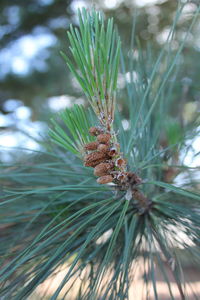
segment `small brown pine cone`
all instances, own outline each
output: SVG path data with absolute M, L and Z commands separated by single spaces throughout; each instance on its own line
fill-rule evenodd
M 100 163 L 106 160 L 108 157 L 105 153 L 97 151 L 93 152 L 85 156 L 84 161 L 84 165 L 88 167 L 94 167 Z
M 87 150 L 91 151 L 92 150 L 96 150 L 99 144 L 98 142 L 94 141 L 95 142 L 91 142 L 85 145 L 84 144 L 84 149 Z
M 109 183 L 113 181 L 113 177 L 110 175 L 104 175 L 106 176 L 102 176 L 97 179 L 97 183 L 101 184 L 105 184 Z
M 95 168 L 95 167 L 101 163 L 105 162 L 107 160 L 104 158 L 90 162 L 86 162 L 85 161 L 84 166 L 89 167 Z
M 115 161 L 115 165 L 120 168 L 121 167 L 125 166 L 126 165 L 126 161 L 122 158 L 120 157 Z
M 111 136 L 110 134 L 102 133 L 103 134 L 99 134 L 97 137 L 98 142 L 104 144 L 105 144 L 109 143 Z
M 107 153 L 109 149 L 109 145 L 103 144 L 99 144 L 98 147 L 98 151 L 102 152 Z
M 109 174 L 109 172 L 113 169 L 114 165 L 112 162 L 107 162 L 109 163 L 101 163 L 97 165 L 94 169 L 94 175 L 97 176 L 103 176 Z
M 96 127 L 92 127 L 89 129 L 89 133 L 93 136 L 96 136 L 100 134 L 101 132 L 102 134 L 102 130 Z
M 117 155 L 117 148 L 116 147 L 113 147 L 109 150 L 108 155 L 111 157 L 115 157 L 113 156 Z

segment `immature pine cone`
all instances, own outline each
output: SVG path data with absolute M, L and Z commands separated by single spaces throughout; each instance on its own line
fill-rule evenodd
M 89 129 L 89 133 L 93 136 L 96 136 L 101 133 L 102 133 L 102 130 L 96 127 L 92 127 Z
M 109 171 L 111 171 L 113 169 L 114 165 L 112 162 L 110 163 L 101 163 L 97 165 L 94 169 L 94 175 L 97 176 L 101 176 L 108 175 Z
M 126 161 L 122 158 L 120 157 L 116 160 L 115 165 L 120 168 L 121 167 L 125 166 L 126 165 Z
M 98 142 L 94 141 L 95 142 L 91 142 L 85 145 L 84 148 L 86 150 L 92 151 L 90 150 L 96 150 L 99 144 Z
M 108 155 L 111 157 L 113 157 L 117 155 L 117 148 L 115 147 L 113 147 L 109 150 Z
M 94 152 L 89 154 L 85 156 L 84 161 L 85 162 L 84 165 L 88 167 L 94 167 L 100 163 L 105 161 L 108 157 L 105 153 L 97 151 Z
M 103 134 L 99 134 L 97 137 L 98 142 L 103 144 L 107 144 L 110 140 L 111 136 L 110 134 L 102 133 Z
M 104 184 L 109 183 L 113 181 L 113 177 L 110 175 L 104 175 L 106 176 L 102 176 L 97 179 L 97 183 L 102 184 Z
M 99 144 L 98 147 L 98 151 L 106 153 L 106 151 L 107 153 L 109 149 L 109 145 L 103 144 Z

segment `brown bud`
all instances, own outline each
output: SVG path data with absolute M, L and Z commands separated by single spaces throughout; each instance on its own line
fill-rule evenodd
M 84 161 L 84 165 L 88 167 L 94 167 L 100 163 L 106 160 L 108 157 L 105 153 L 97 151 L 94 152 L 89 154 L 85 156 Z
M 91 142 L 85 145 L 84 148 L 86 150 L 92 151 L 90 150 L 96 150 L 99 144 L 98 142 L 94 141 L 95 142 Z
M 99 144 L 98 147 L 98 151 L 106 153 L 106 151 L 107 153 L 109 149 L 109 145 L 103 144 Z
M 128 180 L 130 184 L 138 184 L 142 183 L 142 180 L 139 176 L 132 172 L 128 172 L 127 175 Z
M 96 166 L 94 170 L 94 175 L 97 176 L 101 176 L 109 174 L 109 172 L 113 169 L 114 165 L 112 162 L 107 162 L 109 163 L 101 163 Z
M 145 207 L 146 208 L 148 207 L 150 202 L 149 200 L 143 193 L 136 189 L 133 189 L 132 192 L 133 197 L 140 203 L 141 207 Z
M 103 134 L 99 134 L 97 137 L 98 142 L 103 143 L 101 144 L 106 144 L 110 141 L 111 135 L 110 134 L 102 133 Z
M 122 158 L 121 157 L 117 159 L 115 163 L 116 166 L 120 168 L 121 167 L 125 166 L 126 165 L 126 161 Z
M 101 184 L 105 184 L 109 183 L 113 181 L 113 177 L 110 175 L 104 175 L 106 176 L 102 176 L 97 179 L 97 183 Z
M 89 133 L 93 136 L 96 136 L 101 133 L 102 133 L 102 130 L 96 127 L 92 127 L 89 129 Z
M 111 157 L 115 157 L 113 156 L 117 155 L 117 148 L 116 147 L 112 147 L 108 153 L 108 155 Z

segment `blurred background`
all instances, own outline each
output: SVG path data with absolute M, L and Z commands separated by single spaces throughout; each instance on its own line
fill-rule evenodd
M 145 49 L 151 43 L 156 54 L 164 45 L 179 2 L 175 0 L 102 0 L 97 1 L 77 0 L 15 0 L 11 1 L 1 0 L 0 5 L 0 118 L 0 161 L 5 162 L 17 161 L 24 153 L 21 148 L 19 152 L 16 147 L 33 150 L 39 150 L 42 146 L 41 142 L 46 134 L 50 117 L 56 112 L 75 103 L 84 103 L 84 97 L 79 87 L 66 66 L 60 54 L 60 50 L 68 53 L 68 41 L 66 33 L 70 23 L 77 24 L 77 9 L 83 7 L 94 7 L 103 11 L 106 17 L 114 16 L 115 21 L 119 30 L 125 55 L 130 49 L 131 32 L 133 17 L 137 9 L 137 18 L 136 33 L 142 48 Z M 195 120 L 200 109 L 200 87 L 199 82 L 200 66 L 199 62 L 200 40 L 200 25 L 198 21 L 189 35 L 186 45 L 180 60 L 181 68 L 175 83 L 174 98 L 176 102 L 175 117 L 179 119 L 181 125 Z M 198 1 L 190 1 L 185 6 L 177 28 L 177 33 L 172 45 L 173 49 L 176 50 L 198 5 Z M 184 163 L 194 166 L 198 164 L 198 156 L 200 140 L 196 134 L 195 139 L 186 141 L 190 147 L 185 158 Z M 119 88 L 122 96 L 124 87 L 123 80 L 119 80 Z M 127 79 L 130 74 L 126 73 Z

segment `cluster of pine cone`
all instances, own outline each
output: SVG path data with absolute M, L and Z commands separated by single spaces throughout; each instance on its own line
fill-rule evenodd
M 91 135 L 96 137 L 96 141 L 86 144 L 84 148 L 87 153 L 84 159 L 84 165 L 88 167 L 94 167 L 94 175 L 100 177 L 96 180 L 100 184 L 104 184 L 112 182 L 116 179 L 118 175 L 122 173 L 126 165 L 126 161 L 120 156 L 119 148 L 119 144 L 113 142 L 111 134 L 109 132 L 105 132 L 100 128 L 95 127 L 91 127 L 89 131 Z
M 131 186 L 140 183 L 140 178 L 135 174 L 131 172 L 127 172 L 126 169 L 127 165 L 125 159 L 121 156 L 119 144 L 113 141 L 114 139 L 109 132 L 104 132 L 101 128 L 95 127 L 91 127 L 89 131 L 91 135 L 96 137 L 96 141 L 86 144 L 84 148 L 87 153 L 84 159 L 84 165 L 88 167 L 94 167 L 94 175 L 98 177 L 97 182 L 100 184 L 105 184 L 113 182 L 119 185 L 122 189 L 126 189 Z
M 142 183 L 142 179 L 136 174 L 132 172 L 127 172 L 127 164 L 125 160 L 120 152 L 120 146 L 116 143 L 115 138 L 110 132 L 106 132 L 102 129 L 97 127 L 92 127 L 88 130 L 91 135 L 96 137 L 96 141 L 88 143 L 84 147 L 86 154 L 84 158 L 84 164 L 85 166 L 94 168 L 94 175 L 98 177 L 97 182 L 100 184 L 106 184 L 111 182 L 115 183 L 120 190 L 127 191 L 126 195 L 126 199 L 129 200 L 133 197 L 134 199 L 138 201 L 141 213 L 143 213 L 149 209 L 151 205 L 151 201 L 138 189 L 137 185 Z

